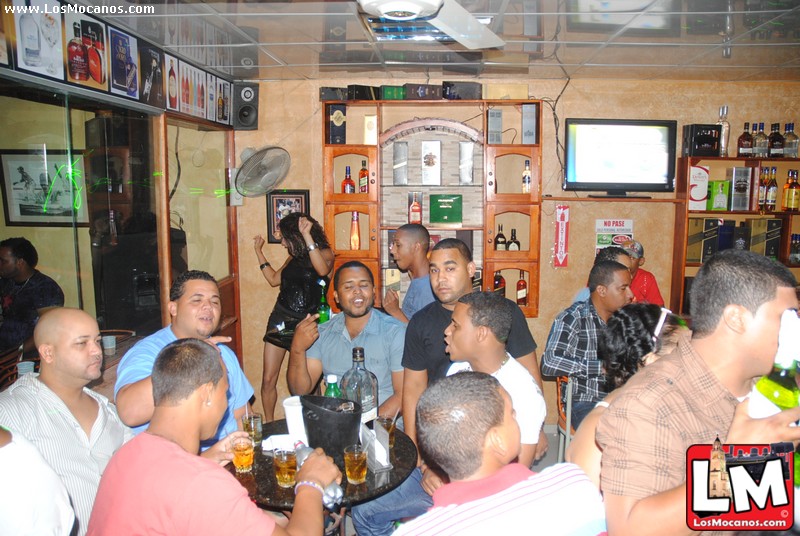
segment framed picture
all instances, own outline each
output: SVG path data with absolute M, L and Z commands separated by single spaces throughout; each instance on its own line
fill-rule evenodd
M 308 213 L 309 203 L 309 190 L 276 190 L 267 195 L 267 217 L 268 230 L 267 237 L 269 243 L 280 243 L 280 238 L 278 238 L 278 226 L 281 219 L 287 215 L 296 212 L 301 212 Z
M 0 154 L 0 181 L 2 185 L 6 226 L 72 226 L 75 221 L 79 225 L 88 225 L 83 155 L 72 152 L 71 160 L 65 151 L 7 151 Z
M 566 7 L 567 31 L 572 32 L 602 33 L 624 31 L 624 36 L 647 36 L 672 37 L 681 35 L 681 24 L 680 3 L 675 0 L 667 0 L 650 9 L 654 2 L 647 0 L 630 0 L 622 7 L 617 3 L 598 0 L 567 0 Z

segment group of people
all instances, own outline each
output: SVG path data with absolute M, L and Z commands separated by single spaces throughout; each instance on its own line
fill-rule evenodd
M 800 440 L 800 409 L 795 408 L 764 419 L 749 418 L 746 397 L 754 380 L 772 370 L 782 313 L 798 306 L 792 272 L 764 256 L 734 250 L 718 253 L 700 268 L 691 290 L 691 331 L 661 304 L 631 292 L 644 252 L 638 242 L 599 252 L 588 278 L 588 295 L 556 316 L 539 367 L 534 340 L 518 305 L 497 293 L 473 291 L 474 262 L 469 247 L 458 239 L 443 239 L 431 248 L 427 230 L 419 224 L 404 225 L 395 232 L 390 251 L 399 268 L 413 279 L 403 302 L 391 292 L 383 298 L 384 312 L 374 307 L 376 289 L 372 271 L 359 261 L 346 262 L 333 271 L 333 253 L 319 224 L 306 214 L 290 214 L 280 221 L 281 240 L 290 255 L 278 269 L 264 257 L 262 236 L 253 241 L 264 279 L 281 290 L 266 329 L 295 331 L 286 349 L 265 336 L 262 400 L 267 420 L 273 418 L 278 370 L 288 349 L 287 384 L 292 395 L 314 393 L 324 375 L 341 375 L 349 368 L 353 347 L 365 347 L 366 365 L 379 379 L 379 415 L 402 415 L 402 426 L 421 451 L 418 467 L 397 489 L 351 509 L 358 535 L 483 534 L 489 532 L 591 535 L 610 534 L 691 534 L 686 525 L 686 449 L 693 443 L 710 443 L 717 435 L 726 443 L 767 443 Z M 97 534 L 215 534 L 234 531 L 249 534 L 322 534 L 321 491 L 342 473 L 319 448 L 298 471 L 295 508 L 288 522 L 259 510 L 224 466 L 232 459 L 231 445 L 254 393 L 225 337 L 214 336 L 220 321 L 220 296 L 216 281 L 207 272 L 187 271 L 173 282 L 168 307 L 172 324 L 138 342 L 119 362 L 114 404 L 86 387 L 102 373 L 98 323 L 84 311 L 61 307 L 42 310 L 31 336 L 41 361 L 39 374 L 25 374 L 0 396 L 0 456 L 0 468 L 24 481 L 26 493 L 0 491 L 0 533 Z M 542 375 L 574 378 L 573 419 L 577 429 L 565 462 L 535 473 L 529 467 L 547 452 Z M 331 274 L 333 298 L 342 312 L 320 325 L 316 306 Z

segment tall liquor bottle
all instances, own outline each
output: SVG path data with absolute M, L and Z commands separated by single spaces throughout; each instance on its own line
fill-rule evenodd
M 379 405 L 378 396 L 378 384 L 376 376 L 365 367 L 365 355 L 363 347 L 354 347 L 352 353 L 352 366 L 342 377 L 340 388 L 345 398 L 360 403 L 362 407 L 362 423 L 369 423 L 376 418 Z
M 766 211 L 772 212 L 776 211 L 778 190 L 777 181 L 777 167 L 772 167 L 767 185 L 766 202 Z
M 366 160 L 362 160 L 362 165 L 358 177 L 358 187 L 360 193 L 368 193 L 368 184 L 369 172 L 367 168 L 367 164 Z
M 784 157 L 789 158 L 798 158 L 798 136 L 794 132 L 794 123 L 787 123 L 785 127 L 784 142 Z
M 319 324 L 327 322 L 330 318 L 331 309 L 326 299 L 325 287 L 326 285 L 324 279 L 319 279 L 318 284 L 322 287 L 320 301 L 317 311 L 318 315 L 319 315 L 317 320 Z
M 503 225 L 499 223 L 498 228 L 498 232 L 495 238 L 495 250 L 502 251 L 507 250 L 507 241 L 505 236 L 503 233 Z
M 511 235 L 510 239 L 507 243 L 507 251 L 520 251 L 520 243 L 517 239 L 516 234 L 516 229 L 512 227 L 511 231 Z
M 521 306 L 527 306 L 528 304 L 527 284 L 524 277 L 524 271 L 520 270 L 519 280 L 516 285 L 516 303 Z
M 753 136 L 753 156 L 760 158 L 766 158 L 768 155 L 768 139 L 763 130 L 764 126 L 762 121 L 759 125 L 758 131 Z M 755 123 L 753 123 L 754 127 L 755 130 Z
M 531 192 L 531 177 L 530 160 L 525 160 L 525 167 L 523 171 L 522 178 L 522 193 L 526 194 Z
M 771 132 L 768 139 L 768 153 L 770 158 L 784 158 L 784 139 L 779 130 L 779 123 L 773 123 L 771 126 Z
M 87 80 L 89 76 L 88 68 L 87 49 L 83 42 L 81 32 L 81 27 L 79 22 L 74 22 L 73 27 L 74 36 L 67 45 L 68 65 L 68 71 L 69 77 L 73 80 L 80 81 Z
M 421 194 L 418 192 L 412 192 L 411 196 L 412 198 L 411 202 L 408 208 L 408 223 L 418 224 L 422 224 L 422 207 L 417 196 Z
M 737 141 L 737 157 L 747 157 L 752 156 L 753 152 L 753 136 L 750 134 L 749 129 L 750 124 L 746 121 L 744 124 L 744 131 L 739 137 Z
M 494 273 L 493 286 L 493 291 L 499 294 L 505 298 L 505 293 L 506 283 L 504 278 L 499 270 Z
M 784 209 L 785 211 L 794 212 L 800 211 L 800 184 L 798 184 L 798 170 L 789 170 L 787 180 L 788 188 L 786 191 L 786 199 Z
M 31 4 L 30 0 L 25 0 L 26 9 L 20 17 L 19 21 L 20 29 L 20 40 L 22 45 L 23 55 L 23 62 L 28 66 L 33 67 L 41 65 L 42 61 L 41 32 L 34 16 L 31 12 Z
M 341 184 L 341 189 L 342 193 L 348 194 L 355 193 L 356 189 L 355 182 L 352 180 L 350 166 L 346 166 L 345 177 Z
M 178 91 L 178 86 L 177 79 L 174 67 L 174 62 L 170 60 L 170 67 L 168 73 L 168 98 L 169 108 L 173 109 L 177 109 L 178 105 L 178 101 L 177 97 Z M 221 104 L 221 96 L 220 98 L 220 106 Z M 220 117 L 221 115 L 221 108 L 220 110 Z
M 350 244 L 351 250 L 360 250 L 361 248 L 360 232 L 359 219 L 359 213 L 356 211 L 352 211 L 351 225 L 350 236 Z
M 762 166 L 760 169 L 759 181 L 758 186 L 758 210 L 762 211 L 766 211 L 766 206 L 767 188 L 769 181 L 769 171 L 767 166 Z
M 722 105 L 719 110 L 719 119 L 716 124 L 720 126 L 719 156 L 724 157 L 728 157 L 728 145 L 730 134 L 730 125 L 727 119 L 728 109 L 728 105 Z

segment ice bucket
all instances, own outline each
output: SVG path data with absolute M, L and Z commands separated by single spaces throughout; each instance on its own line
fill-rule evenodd
M 343 462 L 343 454 L 344 448 L 358 442 L 362 411 L 360 404 L 345 399 L 317 396 L 305 395 L 300 397 L 305 428 L 310 448 L 322 448 L 326 454 L 334 458 L 339 463 Z M 344 404 L 352 404 L 355 409 L 351 412 L 337 411 Z

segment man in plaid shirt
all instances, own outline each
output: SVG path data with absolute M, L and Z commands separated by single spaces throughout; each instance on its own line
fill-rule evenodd
M 556 317 L 551 328 L 542 361 L 542 374 L 548 376 L 569 376 L 573 378 L 572 424 L 576 428 L 598 401 L 605 397 L 605 376 L 602 370 L 602 364 L 597 355 L 597 344 L 599 331 L 605 328 L 606 322 L 612 314 L 632 301 L 633 297 L 630 287 L 631 276 L 627 267 L 615 261 L 602 261 L 593 266 L 589 278 L 590 299 L 574 303 Z

